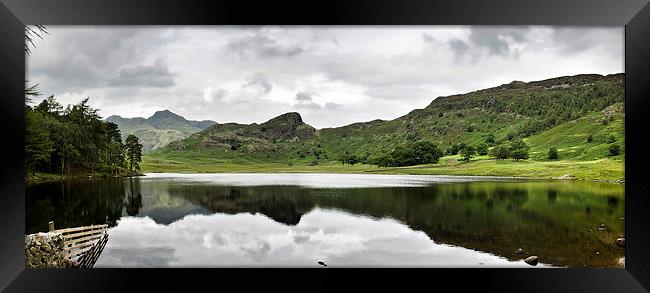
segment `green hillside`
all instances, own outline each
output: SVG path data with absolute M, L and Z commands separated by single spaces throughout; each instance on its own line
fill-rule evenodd
M 609 75 L 579 75 L 526 83 L 517 81 L 496 87 L 464 94 L 436 98 L 425 109 L 417 109 L 399 118 L 388 121 L 378 120 L 356 123 L 341 127 L 316 130 L 303 122 L 298 113 L 288 113 L 261 124 L 248 125 L 232 123 L 215 125 L 145 156 L 142 166 L 145 172 L 169 171 L 194 172 L 245 171 L 271 169 L 278 171 L 379 172 L 485 175 L 518 175 L 518 168 L 540 169 L 524 175 L 532 177 L 551 177 L 569 174 L 578 178 L 618 180 L 623 179 L 622 173 L 624 157 L 624 108 L 624 74 Z M 398 146 L 422 140 L 432 142 L 443 151 L 458 143 L 474 146 L 485 141 L 491 146 L 520 137 L 530 146 L 530 159 L 514 164 L 478 156 L 470 161 L 451 165 L 459 156 L 442 157 L 438 164 L 397 168 L 380 168 L 364 165 L 342 166 L 334 161 L 345 153 L 356 155 L 363 163 L 372 163 L 373 157 L 389 152 Z M 602 174 L 570 169 L 581 164 L 588 170 L 587 164 L 604 159 L 607 163 L 595 165 L 611 168 Z M 609 146 L 615 143 L 621 145 L 621 155 L 609 157 Z M 559 160 L 549 161 L 546 155 L 550 147 L 558 148 Z M 587 142 L 589 134 L 593 140 Z M 513 166 L 504 168 L 505 163 Z
M 201 131 L 212 125 L 216 124 L 216 122 L 207 120 L 199 121 L 186 120 L 185 118 L 165 109 L 164 111 L 158 111 L 148 118 L 137 117 L 135 118 L 125 118 L 115 115 L 106 118 L 106 121 L 117 124 L 121 131 L 122 140 L 126 139 L 128 135 L 132 134 L 138 137 L 143 146 L 143 151 L 146 153 L 167 146 L 170 142 L 183 139 L 194 133 Z

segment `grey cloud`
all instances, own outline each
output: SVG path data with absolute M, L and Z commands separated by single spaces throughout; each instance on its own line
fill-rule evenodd
M 170 87 L 175 84 L 174 79 L 175 74 L 171 73 L 168 67 L 161 59 L 157 59 L 152 65 L 140 65 L 121 68 L 115 77 L 106 82 L 108 86 L 119 87 L 124 86 L 128 87 L 131 86 L 162 87 Z
M 520 43 L 526 41 L 526 34 L 528 27 L 507 29 L 490 27 L 472 27 L 469 38 L 470 42 L 476 46 L 488 49 L 489 53 L 493 55 L 498 55 L 505 56 L 512 53 L 509 42 L 511 40 Z
M 265 94 L 270 92 L 273 88 L 273 86 L 266 75 L 259 73 L 249 78 L 245 84 L 242 86 L 245 88 L 261 88 Z
M 469 50 L 469 46 L 465 41 L 458 39 L 452 39 L 448 41 L 448 44 L 451 50 L 452 50 L 457 61 L 461 58 L 466 55 Z
M 304 52 L 304 48 L 297 46 L 285 46 L 278 44 L 276 40 L 257 32 L 255 35 L 237 38 L 230 41 L 226 46 L 231 51 L 243 58 L 256 57 L 292 57 L 298 55 Z
M 298 92 L 296 95 L 296 99 L 298 102 L 296 103 L 296 107 L 300 108 L 313 109 L 320 109 L 323 108 L 319 105 L 313 102 L 313 98 L 311 97 L 315 94 L 304 92 Z
M 589 30 L 572 27 L 552 27 L 552 37 L 553 41 L 552 45 L 554 49 L 564 54 L 576 54 L 593 48 L 604 43 L 608 43 L 612 41 L 624 43 L 622 28 L 608 28 L 597 30 Z M 615 49 L 610 51 L 613 53 L 618 54 L 622 53 Z M 611 46 L 606 47 L 612 49 L 617 47 Z
M 470 33 L 467 42 L 456 38 L 450 40 L 447 44 L 454 54 L 457 61 L 469 55 L 474 63 L 481 54 L 481 50 L 486 50 L 489 55 L 494 55 L 503 57 L 518 58 L 519 52 L 512 47 L 510 43 L 523 43 L 527 41 L 527 37 L 528 27 L 507 28 L 493 27 L 479 27 L 470 27 Z
M 42 84 L 42 90 L 50 94 L 59 94 L 73 90 L 95 88 L 106 86 L 106 72 L 115 72 L 122 64 L 132 64 L 144 54 L 148 54 L 164 43 L 173 41 L 176 37 L 160 36 L 160 29 L 149 29 L 124 27 L 114 28 L 86 26 L 82 27 L 48 26 L 49 33 L 38 43 L 28 61 L 30 78 L 37 80 Z
M 416 85 L 404 85 L 397 84 L 393 85 L 377 86 L 372 87 L 365 91 L 365 94 L 371 97 L 382 99 L 393 100 L 399 99 L 400 100 L 410 100 L 431 99 L 428 96 L 432 94 L 432 90 L 426 86 Z
M 298 92 L 296 95 L 296 100 L 303 101 L 312 101 L 312 94 L 305 92 Z
M 336 111 L 345 109 L 345 106 L 341 104 L 329 102 L 325 104 L 324 108 L 330 110 L 334 110 Z
M 433 36 L 425 33 L 423 35 L 422 33 L 422 37 L 424 41 L 424 42 L 431 46 L 436 47 L 441 46 L 439 45 L 443 44 L 442 42 Z

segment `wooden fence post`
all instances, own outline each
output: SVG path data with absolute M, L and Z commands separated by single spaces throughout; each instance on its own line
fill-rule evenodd
M 54 231 L 54 221 L 51 221 L 48 223 L 49 229 L 50 232 Z

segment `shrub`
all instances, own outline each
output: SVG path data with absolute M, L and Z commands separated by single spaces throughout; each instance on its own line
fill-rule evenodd
M 609 156 L 616 156 L 620 154 L 620 145 L 618 144 L 611 144 L 609 147 Z
M 609 134 L 607 138 L 607 143 L 612 143 L 616 142 L 616 138 L 613 134 Z
M 553 160 L 555 160 L 559 158 L 557 149 L 554 147 L 550 147 L 548 153 L 548 159 Z
M 593 142 L 593 135 L 590 134 L 587 138 L 587 143 L 589 143 Z

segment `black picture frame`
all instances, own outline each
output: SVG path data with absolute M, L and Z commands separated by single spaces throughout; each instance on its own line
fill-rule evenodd
M 314 1 L 177 1 L 146 0 L 140 1 L 118 0 L 103 1 L 77 0 L 40 1 L 32 0 L 0 0 L 0 123 L 3 127 L 0 149 L 2 156 L 2 184 L 0 188 L 0 261 L 0 288 L 10 292 L 142 291 L 173 290 L 192 291 L 204 286 L 213 291 L 251 289 L 279 289 L 284 291 L 360 289 L 366 291 L 376 289 L 397 289 L 402 291 L 415 286 L 428 290 L 440 290 L 446 287 L 454 291 L 471 289 L 504 292 L 646 292 L 650 286 L 650 181 L 645 170 L 650 164 L 646 127 L 650 124 L 650 115 L 645 113 L 650 100 L 650 7 L 647 0 L 612 1 L 608 0 L 482 1 L 459 0 L 439 1 L 414 0 Z M 625 26 L 625 73 L 626 199 L 625 203 L 626 269 L 345 269 L 329 270 L 307 269 L 76 269 L 25 269 L 24 258 L 24 102 L 23 97 L 25 73 L 24 24 L 69 25 L 173 25 L 276 24 L 297 25 L 316 24 L 339 25 L 542 25 Z

